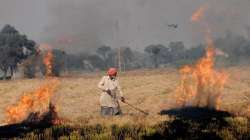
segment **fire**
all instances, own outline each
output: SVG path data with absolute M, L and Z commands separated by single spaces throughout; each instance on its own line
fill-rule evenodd
M 205 6 L 200 7 L 197 11 L 195 11 L 191 18 L 192 23 L 193 22 L 197 22 L 201 20 L 204 15 L 205 10 L 206 12 L 207 7 Z
M 21 97 L 20 101 L 15 105 L 7 107 L 5 113 L 6 119 L 6 123 L 10 124 L 15 123 L 19 123 L 30 118 L 32 119 L 30 120 L 43 120 L 45 115 L 43 114 L 57 114 L 56 112 L 57 111 L 54 105 L 51 104 L 51 99 L 55 92 L 59 84 L 59 82 L 56 78 L 50 77 L 46 77 L 45 81 L 43 83 L 40 87 L 33 91 L 25 94 Z M 46 54 L 43 61 L 46 67 L 46 76 L 52 76 L 53 55 L 53 54 L 50 48 L 49 49 Z M 54 120 L 49 120 L 53 123 L 57 124 L 61 122 L 61 120 L 57 118 L 57 115 L 52 118 Z M 49 45 L 42 45 L 46 47 Z
M 214 67 L 214 58 L 216 54 L 216 48 L 215 50 L 213 39 L 211 38 L 210 31 L 206 23 L 205 25 L 206 29 L 205 34 L 206 32 L 206 40 L 207 44 L 206 53 L 195 65 L 189 65 L 185 66 L 178 71 L 181 73 L 181 81 L 180 85 L 177 89 L 176 100 L 177 104 L 183 106 L 187 106 L 206 107 L 215 109 L 219 109 L 224 86 L 227 78 L 227 76 L 225 73 L 216 71 Z M 204 14 L 205 8 L 201 6 L 193 15 L 191 19 L 196 22 L 201 20 Z
M 5 113 L 6 113 L 7 120 L 6 121 L 8 124 L 21 122 L 27 118 L 30 113 L 35 112 L 41 114 L 47 111 L 48 111 L 48 106 L 50 102 L 50 100 L 53 95 L 55 91 L 58 86 L 58 81 L 54 79 L 49 79 L 49 80 L 44 83 L 44 84 L 34 91 L 26 94 L 22 96 L 20 100 L 16 105 L 8 107 L 7 108 Z
M 201 107 L 207 107 L 212 108 L 219 109 L 220 104 L 220 100 L 223 92 L 222 93 L 227 77 L 226 73 L 221 72 L 217 72 L 214 68 L 214 57 L 215 51 L 213 47 L 209 46 L 206 51 L 206 55 L 202 58 L 193 66 L 185 66 L 179 71 L 182 75 L 181 79 L 181 83 L 177 90 L 177 103 L 180 105 L 189 105 Z
M 44 58 L 43 62 L 46 66 L 46 76 L 52 76 L 53 62 L 53 58 L 54 60 L 53 55 L 53 54 L 51 50 L 48 50 Z
M 46 43 L 43 43 L 39 45 L 39 50 L 43 51 L 46 50 L 51 50 L 52 47 L 50 47 L 52 46 Z
M 40 50 L 46 53 L 45 54 L 43 57 L 44 57 L 43 59 L 43 63 L 46 67 L 46 76 L 48 77 L 53 75 L 53 66 L 54 58 L 52 50 L 52 46 L 48 44 L 44 43 L 42 44 L 40 44 L 39 49 Z

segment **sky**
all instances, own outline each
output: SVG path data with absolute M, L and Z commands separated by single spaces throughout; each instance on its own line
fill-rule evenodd
M 26 34 L 32 39 L 36 40 L 40 40 L 40 38 L 43 32 L 45 27 L 48 26 L 49 19 L 48 16 L 48 10 L 46 1 L 42 0 L 0 0 L 0 25 L 1 29 L 5 24 L 10 24 L 16 27 L 21 33 Z
M 76 53 L 84 51 L 93 50 L 102 45 L 107 45 L 113 47 L 129 46 L 134 49 L 138 50 L 142 50 L 147 46 L 153 44 L 160 44 L 167 45 L 171 41 L 183 41 L 186 47 L 191 47 L 204 42 L 203 27 L 190 21 L 190 17 L 200 6 L 205 5 L 209 7 L 205 14 L 205 20 L 211 29 L 214 38 L 221 37 L 230 32 L 246 36 L 250 34 L 246 29 L 250 27 L 250 0 L 0 0 L 0 26 L 6 24 L 10 24 L 16 27 L 22 34 L 27 34 L 29 38 L 41 43 L 46 43 L 51 44 L 54 48 L 59 48 L 71 53 Z M 179 24 L 176 29 L 168 27 L 168 24 Z

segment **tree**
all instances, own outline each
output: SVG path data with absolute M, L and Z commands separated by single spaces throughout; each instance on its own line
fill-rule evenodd
M 60 76 L 61 73 L 65 68 L 66 53 L 64 51 L 57 49 L 52 49 L 52 53 L 53 57 L 52 62 L 52 66 L 51 73 L 52 71 L 51 75 L 52 74 L 51 76 L 58 76 L 56 77 Z M 41 71 L 42 69 L 42 74 L 45 75 L 46 75 L 47 71 L 45 70 L 47 70 L 45 65 L 42 61 L 42 65 L 40 67 Z M 48 53 L 46 50 L 43 55 L 47 55 L 45 54 Z
M 105 67 L 108 68 L 109 66 L 109 61 L 108 61 L 111 54 L 112 54 L 112 50 L 111 47 L 107 46 L 102 46 L 98 48 L 96 52 L 97 52 L 97 53 L 101 58 L 104 62 L 105 63 Z
M 54 76 L 60 76 L 61 72 L 65 69 L 65 65 L 66 53 L 64 51 L 57 49 L 53 49 L 52 54 L 53 52 L 54 60 L 53 65 L 52 72 Z
M 87 57 L 87 53 L 86 55 L 84 54 L 68 54 L 64 57 L 66 57 L 67 64 L 65 64 L 67 68 L 67 70 L 71 71 L 70 70 L 76 71 L 74 70 L 80 70 L 84 69 L 83 60 L 88 58 L 84 58 L 86 57 L 85 56 Z
M 27 39 L 28 38 L 24 35 L 21 35 L 14 27 L 9 25 L 5 25 L 3 29 L 0 32 L 0 57 L 1 55 L 0 62 L 0 68 L 4 73 L 3 79 L 6 79 L 7 73 L 7 72 L 10 68 L 10 76 L 12 77 L 14 72 L 17 68 L 17 64 L 20 63 L 29 56 L 35 53 L 36 52 L 36 48 L 35 47 L 36 43 L 34 41 Z
M 34 55 L 30 56 L 22 62 L 24 75 L 25 78 L 34 78 L 36 75 L 35 76 L 36 72 L 36 67 L 41 60 L 40 55 L 38 52 L 36 55 Z
M 162 59 L 163 60 L 167 55 L 168 57 L 168 52 L 169 52 L 168 48 L 167 48 L 164 46 L 160 44 L 156 45 L 150 45 L 144 49 L 145 52 L 149 54 L 152 58 L 154 63 L 154 67 L 157 68 L 158 68 L 158 66 Z M 160 52 L 165 52 L 163 53 L 162 53 Z M 166 53 L 167 54 L 163 54 L 165 53 Z
M 105 62 L 102 60 L 104 59 L 102 59 L 97 55 L 91 55 L 89 56 L 88 57 L 89 62 L 90 61 L 94 68 L 96 68 L 105 69 L 106 67 Z
M 133 53 L 131 49 L 129 48 L 131 47 L 123 47 L 121 52 L 123 63 L 124 70 L 130 68 L 131 66 L 130 65 L 134 59 L 135 58 Z
M 183 42 L 179 41 L 177 42 L 170 42 L 169 47 L 171 50 L 172 57 L 172 61 L 177 61 L 179 59 L 184 59 L 185 48 Z
M 221 50 L 228 55 L 227 61 L 232 65 L 233 63 L 233 65 L 241 63 L 243 60 L 244 64 L 245 62 L 249 63 L 250 49 L 250 41 L 245 38 L 245 37 L 228 32 L 226 36 L 223 38 L 219 38 L 215 40 L 215 46 L 219 48 Z

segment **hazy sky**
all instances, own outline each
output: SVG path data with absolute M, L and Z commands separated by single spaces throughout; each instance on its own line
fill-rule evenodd
M 42 0 L 0 0 L 0 25 L 1 27 L 6 24 L 10 24 L 15 26 L 19 31 L 26 34 L 31 38 L 36 40 L 40 40 L 41 34 L 46 26 L 48 26 L 48 22 L 49 22 L 47 5 L 46 1 Z
M 23 33 L 27 34 L 29 38 L 33 39 L 41 43 L 50 43 L 54 46 L 62 48 L 70 52 L 78 52 L 88 48 L 94 48 L 104 44 L 114 47 L 121 46 L 130 46 L 135 49 L 143 48 L 148 45 L 153 44 L 163 44 L 167 45 L 170 41 L 183 41 L 189 47 L 204 41 L 202 34 L 202 27 L 196 24 L 190 22 L 190 18 L 193 12 L 202 5 L 206 4 L 209 8 L 205 15 L 205 18 L 211 29 L 214 37 L 222 36 L 228 31 L 247 36 L 246 26 L 250 26 L 250 0 L 0 0 L 0 25 L 9 24 L 13 25 Z M 167 24 L 177 24 L 180 26 L 177 29 L 169 28 Z

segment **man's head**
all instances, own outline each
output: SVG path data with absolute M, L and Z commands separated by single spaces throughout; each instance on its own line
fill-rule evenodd
M 109 70 L 107 72 L 108 76 L 112 77 L 110 78 L 115 78 L 117 75 L 117 69 L 115 68 L 109 68 Z

